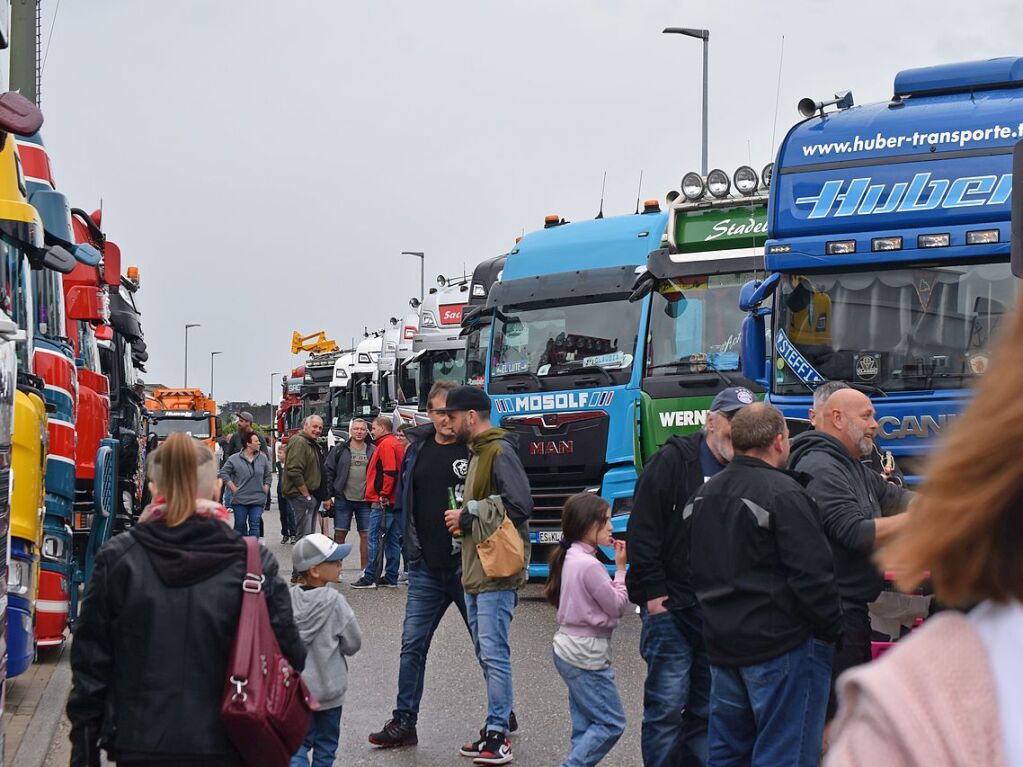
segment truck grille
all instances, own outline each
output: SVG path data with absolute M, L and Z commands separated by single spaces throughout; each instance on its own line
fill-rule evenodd
M 562 509 L 569 496 L 585 491 L 588 486 L 574 482 L 566 482 L 542 469 L 534 468 L 527 470 L 534 507 L 529 527 L 534 530 L 553 529 L 560 530 Z M 588 487 L 599 487 L 599 477 L 595 484 Z

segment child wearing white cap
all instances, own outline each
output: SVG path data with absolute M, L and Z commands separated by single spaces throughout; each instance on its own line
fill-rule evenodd
M 292 759 L 291 767 L 310 767 L 317 767 L 333 765 L 339 739 L 341 711 L 348 680 L 347 656 L 353 655 L 361 648 L 362 636 L 352 608 L 338 590 L 326 586 L 340 580 L 342 559 L 352 550 L 351 544 L 338 544 L 319 532 L 301 538 L 292 549 L 293 568 L 299 573 L 299 583 L 290 589 L 294 619 L 307 651 L 306 667 L 301 675 L 321 707 L 313 713 L 305 740 Z

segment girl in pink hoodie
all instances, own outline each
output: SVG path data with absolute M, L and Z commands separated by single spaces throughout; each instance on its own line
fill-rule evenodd
M 562 538 L 550 561 L 550 574 L 545 590 L 546 599 L 558 608 L 559 631 L 554 635 L 553 658 L 555 666 L 567 685 L 572 726 L 571 751 L 561 767 L 587 767 L 598 764 L 617 742 L 624 730 L 625 716 L 611 666 L 610 636 L 628 606 L 625 578 L 626 556 L 625 543 L 612 538 L 610 506 L 600 497 L 589 493 L 579 493 L 567 499 L 562 516 Z M 614 546 L 616 573 L 612 580 L 596 555 L 597 546 Z

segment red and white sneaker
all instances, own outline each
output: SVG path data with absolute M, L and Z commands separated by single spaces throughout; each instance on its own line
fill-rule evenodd
M 513 762 L 512 748 L 510 741 L 503 733 L 488 731 L 486 739 L 478 754 L 473 760 L 474 765 L 503 765 Z
M 459 753 L 461 756 L 474 758 L 480 755 L 481 752 L 487 743 L 487 738 L 485 730 L 481 730 L 479 739 L 475 741 L 465 744 L 460 748 Z

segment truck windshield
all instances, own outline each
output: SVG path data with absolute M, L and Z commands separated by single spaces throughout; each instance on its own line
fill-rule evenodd
M 852 272 L 784 276 L 777 295 L 774 347 L 774 391 L 781 393 L 802 393 L 817 377 L 861 383 L 886 392 L 962 388 L 988 368 L 990 344 L 1000 323 L 1015 301 L 1017 284 L 1007 262 Z
M 753 273 L 731 273 L 718 275 L 687 277 L 663 281 L 660 289 L 653 294 L 650 317 L 650 341 L 646 373 L 651 376 L 702 372 L 708 368 L 724 371 L 740 370 L 740 328 L 743 316 L 738 307 L 739 291 L 743 283 L 754 278 Z
M 330 408 L 329 391 L 325 390 L 311 393 L 303 397 L 302 412 L 303 419 L 311 415 L 317 415 L 321 417 L 326 425 L 329 421 L 328 415 Z
M 634 357 L 642 302 L 631 302 L 622 294 L 591 299 L 587 302 L 506 307 L 495 319 L 491 382 L 506 385 L 514 381 L 518 390 L 538 390 L 551 387 L 544 380 L 576 374 L 594 378 L 599 385 L 623 384 L 629 379 Z M 555 385 L 563 387 L 563 381 Z
M 165 418 L 154 421 L 149 430 L 162 439 L 176 433 L 186 433 L 198 439 L 208 439 L 211 435 L 211 419 L 208 415 L 197 419 L 184 417 L 172 418 Z
M 420 391 L 428 393 L 436 381 L 450 381 L 458 385 L 463 385 L 465 378 L 466 351 L 464 346 L 455 349 L 431 350 L 424 353 L 418 360 Z M 421 409 L 425 410 L 426 402 L 421 402 Z

